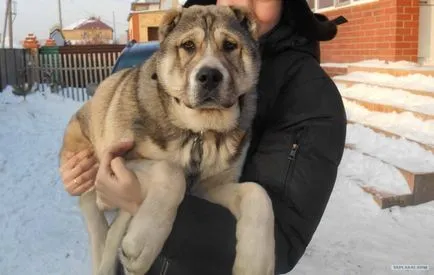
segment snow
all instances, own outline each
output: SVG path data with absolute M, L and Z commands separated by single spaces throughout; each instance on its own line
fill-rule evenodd
M 60 275 L 90 274 L 90 255 L 88 251 L 87 234 L 77 203 L 77 198 L 69 196 L 64 190 L 58 174 L 58 152 L 63 132 L 70 117 L 82 104 L 50 93 L 43 95 L 38 93 L 28 96 L 26 101 L 13 95 L 8 87 L 0 96 L 0 202 L 0 273 L 18 275 Z M 389 274 L 391 264 L 426 264 L 433 268 L 434 235 L 432 231 L 434 224 L 434 202 L 410 207 L 381 210 L 370 195 L 361 190 L 360 186 L 368 185 L 390 190 L 398 194 L 408 192 L 408 188 L 396 168 L 376 159 L 352 150 L 346 150 L 338 174 L 336 184 L 323 218 L 304 256 L 291 274 Z M 431 158 L 406 140 L 389 140 L 361 127 L 355 126 L 348 129 L 348 141 L 356 143 L 365 150 L 380 151 L 388 145 L 402 155 L 411 150 L 420 155 L 422 160 Z M 363 135 L 369 142 L 360 139 Z M 377 142 L 381 145 L 375 148 Z
M 349 65 L 349 63 L 321 63 L 321 66 L 324 67 L 328 67 L 343 68 L 347 68 Z
M 388 74 L 383 73 L 365 72 L 352 72 L 347 74 L 333 77 L 334 80 L 343 80 L 359 82 L 367 83 L 371 84 L 396 88 L 414 90 L 421 91 L 432 92 L 434 97 L 434 77 L 421 74 L 411 74 L 407 76 L 395 76 Z
M 8 89 L 0 94 L 0 243 L 0 274 L 22 275 L 27 274 L 44 274 L 48 275 L 71 274 L 86 274 L 89 255 L 86 249 L 87 236 L 85 228 L 80 216 L 76 198 L 71 197 L 65 192 L 59 179 L 57 156 L 64 128 L 70 117 L 81 104 L 52 94 L 41 95 L 40 93 L 28 96 L 24 102 L 22 98 L 14 96 Z
M 419 145 L 415 143 L 409 142 L 405 139 L 401 138 L 388 138 L 382 134 L 378 134 L 369 128 L 358 124 L 349 124 L 347 127 L 347 144 L 356 144 L 357 149 L 361 150 L 361 151 L 402 169 L 416 173 L 434 173 L 434 154 L 424 149 Z
M 376 127 L 381 129 L 407 138 L 416 141 L 429 145 L 434 146 L 434 120 L 426 120 L 424 121 L 417 118 L 411 112 L 395 113 L 372 112 L 365 108 L 353 102 L 343 99 L 348 120 L 354 121 L 362 124 Z
M 73 30 L 84 24 L 88 22 L 94 21 L 96 20 L 92 20 L 85 18 L 87 19 L 82 19 L 75 22 L 63 28 L 63 30 Z
M 321 66 L 326 67 L 340 67 L 345 68 L 351 66 L 363 67 L 376 68 L 403 69 L 417 70 L 428 71 L 434 71 L 434 66 L 422 66 L 417 63 L 406 61 L 398 61 L 392 62 L 383 60 L 375 59 L 371 59 L 369 60 L 365 60 L 357 62 L 347 63 L 322 63 Z
M 344 153 L 340 170 L 340 174 L 344 177 L 352 179 L 359 186 L 374 186 L 380 190 L 399 195 L 412 193 L 407 183 L 398 169 L 378 159 L 365 155 L 360 152 L 350 149 L 351 150 L 346 149 Z M 353 133 L 357 135 L 359 133 Z
M 434 115 L 434 97 L 425 96 L 412 94 L 412 93 L 404 90 L 380 87 L 369 84 L 355 84 L 350 86 L 342 83 L 336 83 L 337 86 L 342 96 L 349 98 L 361 100 L 374 103 L 385 104 L 391 106 L 399 107 L 409 111 L 417 112 L 429 115 Z

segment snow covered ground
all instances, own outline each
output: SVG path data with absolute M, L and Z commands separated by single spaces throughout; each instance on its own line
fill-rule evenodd
M 416 95 L 404 90 L 380 87 L 376 87 L 375 85 L 367 84 L 356 84 L 348 87 L 346 84 L 337 84 L 342 96 L 353 99 L 357 99 L 369 102 L 389 105 L 398 107 L 407 110 L 424 114 L 430 115 L 430 116 L 434 115 L 434 97 Z
M 30 95 L 25 103 L 7 90 L 0 95 L 0 274 L 11 275 L 90 275 L 90 256 L 87 250 L 87 234 L 77 206 L 77 199 L 68 195 L 63 189 L 57 169 L 57 155 L 65 126 L 71 115 L 82 104 L 49 93 L 45 97 L 39 94 Z M 430 269 L 421 274 L 434 274 L 434 202 L 411 207 L 380 210 L 370 195 L 361 190 L 360 185 L 372 184 L 393 189 L 398 193 L 408 192 L 405 183 L 395 168 L 351 150 L 347 150 L 344 155 L 334 190 L 322 221 L 304 256 L 291 274 L 399 274 L 404 272 L 390 270 L 392 264 L 402 264 L 428 265 Z M 360 145 L 379 152 L 383 146 L 373 146 L 386 143 L 386 139 L 363 127 L 348 127 L 348 142 L 357 142 L 361 135 L 372 141 Z M 403 140 L 388 144 L 389 148 L 398 148 L 402 154 L 412 150 L 431 163 L 434 156 L 425 152 L 421 153 L 415 145 Z
M 336 80 L 340 80 L 355 81 L 372 84 L 403 89 L 406 89 L 424 91 L 434 93 L 434 77 L 421 74 L 413 74 L 406 76 L 395 76 L 388 74 L 383 73 L 367 72 L 357 71 L 359 72 L 353 72 L 343 75 L 335 76 L 334 79 Z
M 366 67 L 373 68 L 383 68 L 404 69 L 410 69 L 415 70 L 430 71 L 434 70 L 434 66 L 422 66 L 417 63 L 407 61 L 403 61 L 389 62 L 384 60 L 374 59 L 366 60 L 350 63 L 322 63 L 321 66 L 328 67 L 339 67 L 344 68 L 350 66 Z

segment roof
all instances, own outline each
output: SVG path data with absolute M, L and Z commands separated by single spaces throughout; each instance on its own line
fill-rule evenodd
M 132 3 L 138 3 L 153 4 L 159 4 L 160 2 L 160 0 L 136 0 Z
M 164 14 L 168 11 L 164 10 L 141 10 L 137 11 L 131 10 L 128 15 L 127 20 L 129 21 L 132 15 L 135 14 Z
M 102 21 L 98 18 L 94 17 L 90 17 L 90 18 L 80 20 L 74 23 L 63 28 L 63 30 L 76 30 L 95 29 L 107 29 L 114 30 L 110 26 Z

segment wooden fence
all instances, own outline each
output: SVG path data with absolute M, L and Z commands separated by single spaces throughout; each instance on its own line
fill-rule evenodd
M 8 85 L 23 84 L 21 83 L 28 80 L 21 77 L 20 72 L 25 72 L 27 65 L 26 63 L 27 59 L 27 52 L 21 49 L 0 49 L 0 92 Z
M 95 86 L 111 74 L 112 69 L 124 46 L 122 45 L 112 45 L 112 47 L 87 46 L 83 47 L 69 46 L 61 47 L 55 50 L 41 50 L 35 54 L 30 54 L 29 51 L 21 49 L 0 49 L 0 62 L 4 61 L 4 66 L 1 62 L 1 86 L 2 90 L 6 85 L 12 85 L 24 82 L 38 83 L 38 87 L 39 91 L 57 93 L 65 97 L 80 101 L 84 101 L 90 98 L 86 90 L 90 86 Z
M 60 93 L 64 96 L 75 100 L 82 101 L 87 100 L 89 97 L 86 90 L 89 85 L 96 85 L 109 76 L 114 65 L 120 54 L 119 52 L 116 53 L 74 53 L 52 54 L 38 54 L 35 68 L 38 72 L 39 82 L 43 91 L 49 87 L 52 92 Z

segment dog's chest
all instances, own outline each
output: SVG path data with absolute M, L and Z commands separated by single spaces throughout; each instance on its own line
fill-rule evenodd
M 187 177 L 191 180 L 198 180 L 216 175 L 229 168 L 234 162 L 234 157 L 237 151 L 235 144 L 235 140 L 230 139 L 228 136 L 221 136 L 217 134 L 194 133 L 187 139 L 183 141 L 181 146 L 180 155 L 177 156 L 184 169 Z
M 213 177 L 217 177 L 223 173 L 227 174 L 230 169 L 235 178 L 240 168 L 240 163 L 248 145 L 247 134 L 243 131 L 238 130 L 223 134 L 211 132 L 199 133 L 184 133 L 166 143 L 163 148 L 160 144 L 148 138 L 138 143 L 134 150 L 140 155 L 137 157 L 158 160 L 166 160 L 181 166 L 184 170 L 187 181 L 192 181 L 196 182 Z

